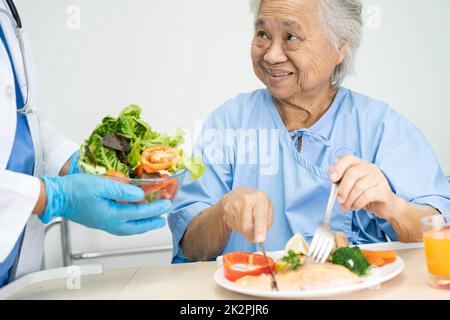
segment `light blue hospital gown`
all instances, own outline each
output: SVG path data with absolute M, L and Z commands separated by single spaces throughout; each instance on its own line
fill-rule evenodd
M 266 245 L 267 250 L 281 250 L 289 239 L 296 233 L 302 234 L 310 242 L 317 226 L 322 223 L 331 186 L 327 169 L 342 155 L 353 155 L 379 166 L 396 194 L 415 204 L 432 206 L 448 217 L 450 213 L 450 186 L 445 177 L 434 152 L 419 129 L 385 104 L 344 88 L 340 88 L 331 106 L 324 116 L 311 128 L 288 133 L 268 90 L 259 90 L 249 94 L 242 94 L 228 102 L 210 115 L 205 124 L 194 153 L 201 156 L 206 166 L 205 174 L 196 182 L 187 177 L 177 197 L 175 208 L 169 217 L 169 225 L 173 234 L 173 262 L 187 262 L 179 243 L 192 219 L 201 212 L 217 203 L 224 195 L 236 188 L 249 187 L 268 193 L 275 209 L 274 224 L 268 234 Z M 356 212 L 341 212 L 337 203 L 332 214 L 332 229 L 343 232 L 353 244 L 384 242 L 398 239 L 390 223 L 363 210 Z M 257 245 L 248 242 L 241 234 L 233 232 L 223 253 L 238 251 L 254 252 L 258 250 Z M 296 147 L 300 135 L 302 139 L 301 154 Z

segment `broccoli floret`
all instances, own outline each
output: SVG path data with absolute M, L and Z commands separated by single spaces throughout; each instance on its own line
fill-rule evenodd
M 344 247 L 339 249 L 332 254 L 331 259 L 332 263 L 344 266 L 351 271 L 359 276 L 367 274 L 370 266 L 370 264 L 362 253 L 359 247 Z

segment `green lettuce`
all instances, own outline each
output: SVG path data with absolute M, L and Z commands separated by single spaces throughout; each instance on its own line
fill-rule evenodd
M 86 142 L 89 145 L 93 143 L 94 136 L 98 136 L 103 137 L 109 134 L 111 134 L 117 131 L 117 119 L 113 118 L 114 117 L 106 116 L 102 121 L 94 130 L 90 137 Z
M 180 153 L 181 161 L 178 163 L 174 164 L 174 166 L 168 172 L 175 173 L 181 170 L 186 169 L 191 172 L 192 178 L 194 180 L 196 180 L 200 178 L 203 174 L 205 170 L 205 168 L 202 164 L 201 159 L 200 157 L 188 157 L 184 155 L 184 151 L 180 149 Z
M 89 138 L 89 143 L 82 146 L 80 153 L 80 164 L 84 171 L 88 173 L 92 173 L 101 172 L 108 170 L 114 170 L 122 173 L 128 176 L 129 174 L 128 166 L 124 163 L 120 161 L 116 151 L 105 147 L 102 144 L 103 137 L 96 133 L 95 133 Z M 91 153 L 88 157 L 87 152 Z
M 178 128 L 171 136 L 165 133 L 159 135 L 149 140 L 150 145 L 157 146 L 161 145 L 162 146 L 169 146 L 175 148 L 179 147 L 181 145 L 185 142 L 184 135 L 185 137 L 185 133 L 182 129 Z
M 130 166 L 134 169 L 138 166 L 139 166 L 141 159 L 141 155 L 144 149 L 142 144 L 140 140 L 138 139 L 133 145 L 131 150 L 126 159 Z
M 187 170 L 191 172 L 192 178 L 194 180 L 196 180 L 200 178 L 203 174 L 205 170 L 205 168 L 202 164 L 201 159 L 200 157 L 191 157 L 193 158 L 186 157 L 182 157 L 182 163 Z

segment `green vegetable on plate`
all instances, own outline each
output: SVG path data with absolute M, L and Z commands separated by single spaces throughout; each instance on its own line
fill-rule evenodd
M 289 250 L 287 256 L 283 257 L 280 261 L 283 265 L 279 264 L 278 266 L 280 270 L 286 269 L 285 267 L 292 270 L 296 270 L 305 263 L 305 257 L 306 256 L 297 254 L 294 250 Z
M 368 274 L 370 266 L 370 264 L 362 253 L 359 247 L 343 247 L 335 251 L 331 256 L 331 262 L 335 264 L 341 265 L 345 267 L 357 275 L 360 276 Z

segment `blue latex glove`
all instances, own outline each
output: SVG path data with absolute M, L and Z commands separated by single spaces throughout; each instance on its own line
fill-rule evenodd
M 149 204 L 136 205 L 130 204 L 120 204 L 115 201 L 132 202 L 138 202 L 144 200 L 144 192 L 138 187 L 86 174 L 76 174 L 63 177 L 41 177 L 44 182 L 47 196 L 47 203 L 44 215 L 40 217 L 44 223 L 48 223 L 55 217 L 61 217 L 89 227 L 102 230 L 115 235 L 131 235 L 144 233 L 151 230 L 161 228 L 165 225 L 165 219 L 157 217 L 171 210 L 171 203 L 167 201 L 160 201 Z
M 69 169 L 68 173 L 69 175 L 76 174 L 80 173 L 80 170 L 78 164 L 80 151 L 79 150 L 73 154 L 70 159 Z

